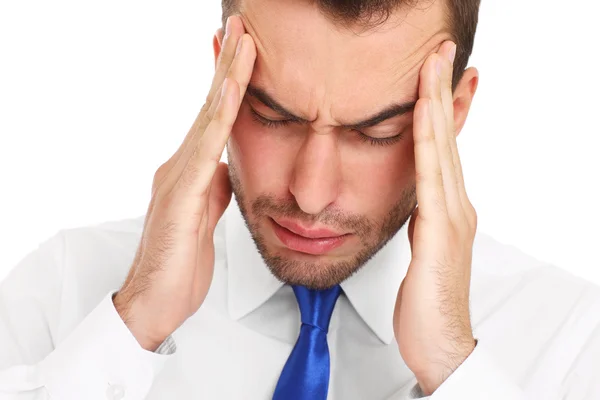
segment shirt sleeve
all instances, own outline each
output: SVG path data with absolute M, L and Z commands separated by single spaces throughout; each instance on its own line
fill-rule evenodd
M 176 351 L 175 343 L 170 336 L 154 353 L 143 349 L 117 313 L 112 300 L 115 291 L 110 291 L 64 340 L 55 346 L 51 331 L 58 318 L 58 310 L 61 282 L 57 258 L 61 237 L 57 235 L 24 258 L 13 270 L 0 287 L 0 400 L 69 400 L 73 399 L 106 400 L 141 400 L 145 398 L 155 378 L 163 368 L 164 364 Z
M 572 363 L 567 364 L 566 373 L 555 381 L 560 385 L 554 392 L 557 398 L 565 400 L 581 400 L 600 399 L 600 322 L 591 331 L 585 342 L 577 350 L 577 354 Z M 590 313 L 600 313 L 600 300 L 590 309 Z M 569 345 L 565 343 L 565 348 Z
M 477 340 L 477 344 L 472 352 L 465 360 L 438 388 L 431 396 L 425 396 L 417 383 L 408 394 L 408 399 L 453 400 L 478 400 L 482 399 L 491 400 L 528 400 L 523 392 L 495 363 L 485 348 L 485 344 Z

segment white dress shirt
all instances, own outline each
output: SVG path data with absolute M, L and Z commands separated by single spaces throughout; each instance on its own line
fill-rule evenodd
M 300 322 L 298 306 L 292 290 L 271 275 L 257 251 L 234 200 L 215 232 L 216 260 L 214 278 L 205 303 L 153 353 L 142 349 L 116 312 L 111 298 L 127 276 L 142 232 L 144 217 L 61 231 L 23 259 L 0 286 L 0 400 L 59 400 L 270 399 L 283 367 L 298 337 Z M 597 287 L 478 232 L 474 245 L 471 293 L 472 324 L 478 343 L 473 352 L 429 398 L 436 400 L 504 400 L 515 399 L 600 400 L 600 291 Z M 422 396 L 414 375 L 402 360 L 393 334 L 392 319 L 397 292 L 411 259 L 405 226 L 377 255 L 341 285 L 343 289 L 332 316 L 328 337 L 331 360 L 329 399 L 342 400 L 414 399 Z

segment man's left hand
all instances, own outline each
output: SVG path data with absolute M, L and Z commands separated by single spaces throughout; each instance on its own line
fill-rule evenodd
M 422 391 L 427 395 L 433 393 L 471 353 L 476 345 L 470 321 L 469 303 L 472 251 L 477 221 L 476 213 L 466 194 L 461 165 L 457 149 L 452 88 L 452 72 L 455 44 L 446 40 L 437 52 L 430 55 L 420 70 L 419 99 L 415 108 L 413 129 L 416 177 L 416 192 L 418 205 L 411 218 L 408 229 L 412 258 L 406 275 L 400 287 L 394 313 L 394 330 L 402 358 L 415 375 Z

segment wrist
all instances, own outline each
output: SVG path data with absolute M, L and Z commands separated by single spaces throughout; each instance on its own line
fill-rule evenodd
M 145 327 L 139 317 L 140 314 L 134 312 L 134 302 L 132 298 L 126 295 L 126 293 L 120 291 L 115 293 L 112 298 L 115 309 L 127 327 L 143 349 L 153 352 L 163 343 L 167 336 L 163 338 L 158 335 L 154 335 L 150 334 L 150 330 Z
M 453 342 L 452 350 L 440 350 L 440 352 L 426 358 L 428 362 L 424 363 L 424 367 L 416 368 L 413 372 L 422 391 L 427 397 L 434 393 L 452 373 L 467 359 L 474 349 L 477 343 L 475 339 L 471 337 L 470 339 L 465 339 Z

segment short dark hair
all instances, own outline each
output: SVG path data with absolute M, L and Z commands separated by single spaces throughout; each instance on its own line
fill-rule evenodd
M 393 12 L 403 6 L 413 7 L 420 3 L 442 0 L 311 0 L 317 2 L 318 7 L 336 24 L 353 24 L 368 27 L 372 27 L 385 22 Z M 454 65 L 452 90 L 454 90 L 462 77 L 472 52 L 478 20 L 479 9 L 481 0 L 444 0 L 447 26 L 445 28 L 450 34 L 457 47 L 456 56 Z M 236 13 L 239 0 L 222 0 L 222 21 L 223 27 L 229 16 Z

